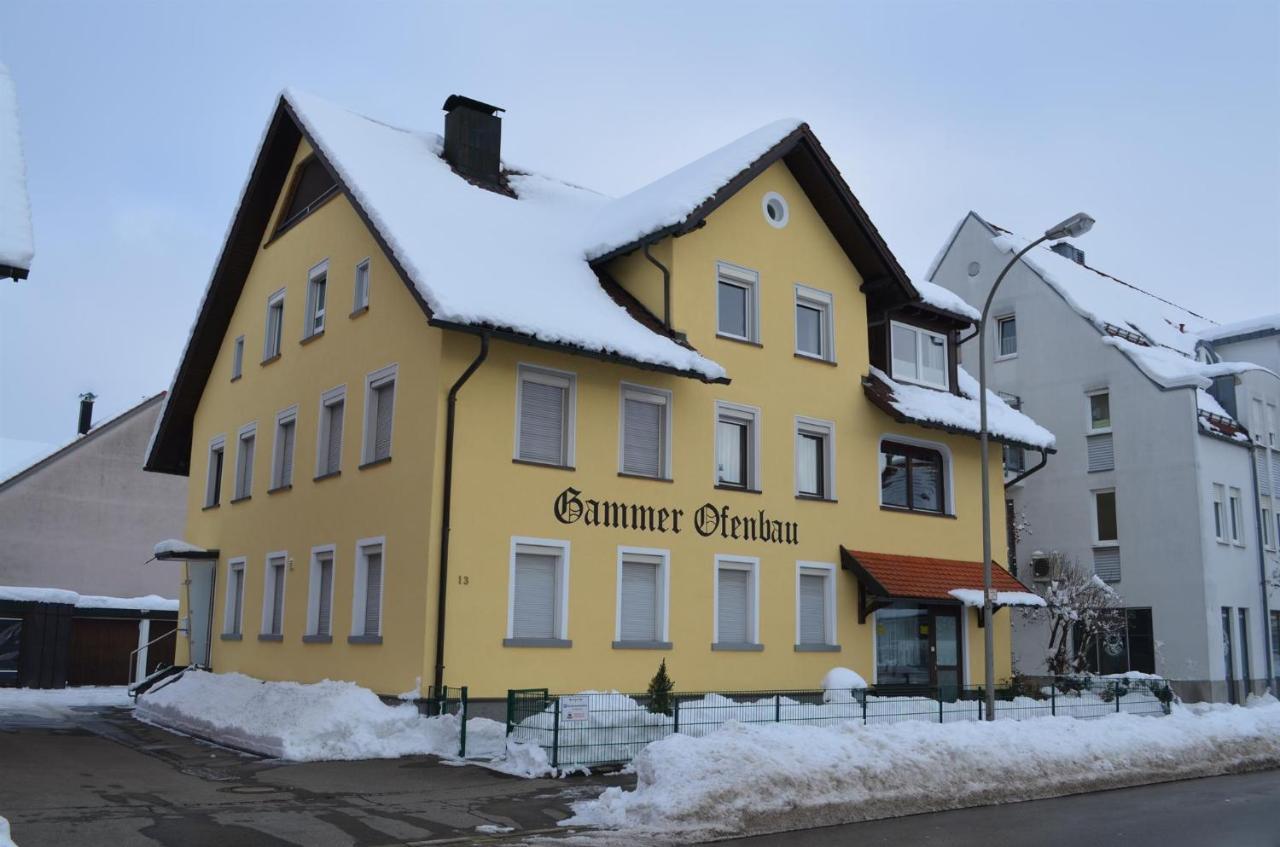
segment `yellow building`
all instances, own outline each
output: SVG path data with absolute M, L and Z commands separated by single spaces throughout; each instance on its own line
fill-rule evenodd
M 268 679 L 349 679 L 385 695 L 432 684 L 469 685 L 473 698 L 504 698 L 507 688 L 642 690 L 663 658 L 681 690 L 813 688 L 831 666 L 847 666 L 877 683 L 948 687 L 982 683 L 981 616 L 949 591 L 982 588 L 976 387 L 956 363 L 956 340 L 973 326 L 972 310 L 936 286 L 908 279 L 807 124 L 773 123 L 619 200 L 500 163 L 500 110 L 456 95 L 446 102 L 445 137 L 403 130 L 288 91 L 271 119 L 147 456 L 148 470 L 189 475 L 187 541 L 200 548 L 165 554 L 186 561 L 189 662 Z M 1016 449 L 1050 450 L 1052 436 L 1000 401 L 992 401 L 993 434 Z M 1009 675 L 1009 612 L 994 615 L 998 678 Z M 1002 504 L 1000 451 L 992 451 L 993 503 Z M 1020 583 L 997 567 L 998 588 L 1020 591 Z M 993 538 L 1005 538 L 1004 509 L 994 509 Z

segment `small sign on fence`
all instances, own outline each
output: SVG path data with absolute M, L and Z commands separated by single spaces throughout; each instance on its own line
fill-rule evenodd
M 563 696 L 560 700 L 560 720 L 566 722 L 584 722 L 589 720 L 589 698 L 585 696 Z

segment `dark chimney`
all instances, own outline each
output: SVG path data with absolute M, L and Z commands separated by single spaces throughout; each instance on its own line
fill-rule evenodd
M 78 435 L 83 436 L 88 432 L 92 425 L 92 419 L 93 407 L 96 396 L 91 391 L 80 395 L 80 402 L 78 426 Z
M 1050 249 L 1059 254 L 1081 265 L 1085 265 L 1085 253 L 1081 250 L 1070 243 L 1065 241 L 1061 241 L 1051 245 Z
M 504 109 L 455 94 L 449 96 L 443 106 L 445 113 L 444 157 L 455 170 L 463 176 L 487 187 L 503 189 L 500 175 L 501 119 L 497 113 Z

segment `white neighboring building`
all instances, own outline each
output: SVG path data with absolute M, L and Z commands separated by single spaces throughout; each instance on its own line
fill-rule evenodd
M 1271 633 L 1280 633 L 1280 590 L 1265 591 L 1263 575 L 1277 568 L 1277 504 L 1280 500 L 1280 440 L 1276 409 L 1280 404 L 1280 330 L 1275 319 L 1236 332 L 1084 264 L 1084 253 L 1066 243 L 1035 248 L 1012 269 L 994 299 L 988 330 L 990 388 L 1017 398 L 1024 410 L 1056 434 L 1058 452 L 1042 470 L 1009 488 L 1011 504 L 1028 528 L 1010 554 L 1028 581 L 1047 575 L 1033 573 L 1035 552 L 1060 552 L 1114 585 L 1130 611 L 1127 637 L 1100 648 L 1090 662 L 1101 672 L 1144 670 L 1178 681 L 1184 698 L 1230 700 L 1270 686 L 1280 666 Z M 969 213 L 960 223 L 929 270 L 929 277 L 980 309 L 998 272 L 1027 241 Z M 1014 629 L 1015 668 L 1027 674 L 1043 674 L 1046 635 L 1040 626 L 1024 624 Z M 976 359 L 977 339 L 968 341 L 963 354 Z M 1008 464 L 1020 469 L 1024 457 L 1014 454 Z
M 0 280 L 11 278 L 18 280 L 28 276 L 34 253 L 30 208 L 26 180 L 26 170 L 20 131 L 16 88 L 6 66 L 0 62 Z

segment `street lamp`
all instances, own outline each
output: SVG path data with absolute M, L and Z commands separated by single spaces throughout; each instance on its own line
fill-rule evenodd
M 1013 256 L 998 275 L 987 296 L 978 325 L 979 359 L 980 452 L 981 460 L 983 573 L 984 585 L 983 609 L 985 660 L 985 720 L 992 721 L 995 717 L 993 611 L 993 568 L 991 548 L 991 531 L 989 477 L 989 436 L 988 432 L 986 330 L 988 317 L 995 294 L 1006 275 L 1022 256 L 1044 241 L 1078 237 L 1088 232 L 1096 221 L 1086 213 L 1077 213 L 1045 231 L 1043 235 L 1031 242 Z

